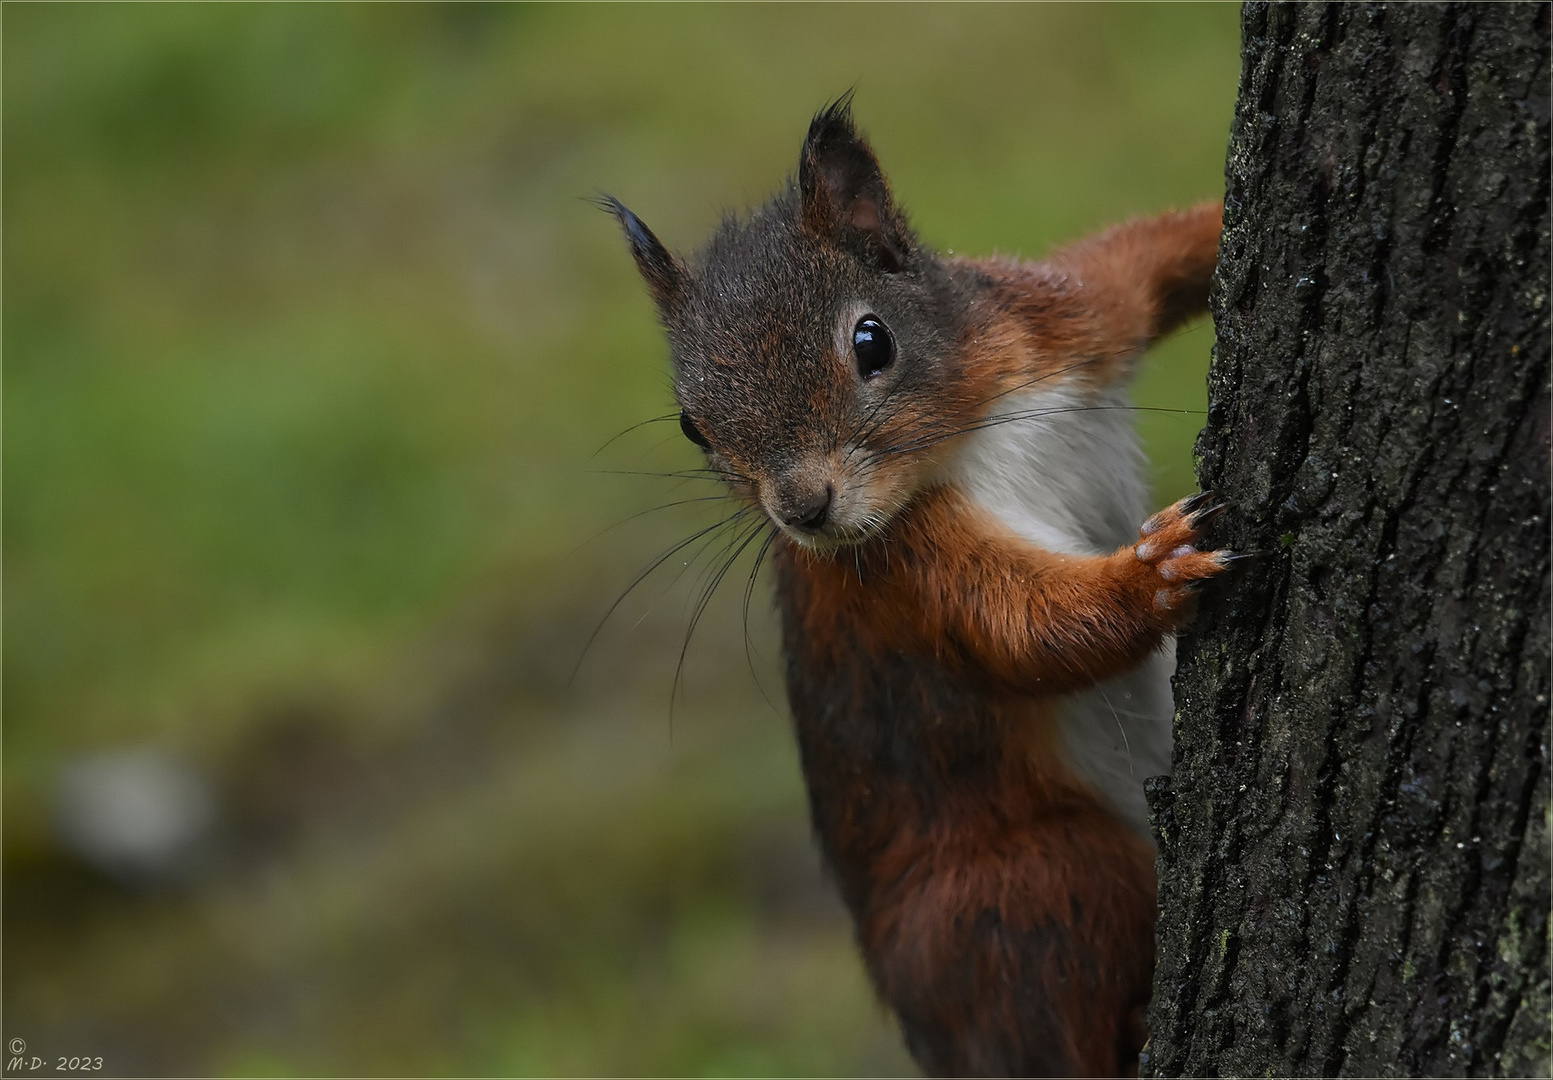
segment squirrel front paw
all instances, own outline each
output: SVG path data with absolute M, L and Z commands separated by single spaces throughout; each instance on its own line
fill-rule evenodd
M 1153 604 L 1156 610 L 1179 621 L 1190 613 L 1190 604 L 1196 585 L 1222 572 L 1237 557 L 1228 550 L 1202 552 L 1195 546 L 1208 522 L 1221 513 L 1227 504 L 1216 501 L 1212 493 L 1204 492 L 1183 499 L 1149 518 L 1139 529 L 1140 541 L 1132 548 L 1137 561 L 1152 572 Z

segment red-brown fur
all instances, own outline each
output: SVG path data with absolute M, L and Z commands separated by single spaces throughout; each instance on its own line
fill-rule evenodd
M 1137 541 L 1100 555 L 1048 552 L 1007 530 L 956 486 L 943 462 L 1009 396 L 1029 386 L 1059 386 L 1084 401 L 1129 378 L 1144 346 L 1204 308 L 1220 230 L 1218 204 L 1122 224 L 1037 262 L 939 259 L 913 236 L 842 100 L 815 117 L 801 155 L 798 179 L 748 222 L 727 221 L 693 266 L 670 254 L 632 213 L 610 199 L 670 336 L 682 422 L 738 496 L 763 507 L 779 527 L 773 549 L 793 711 L 815 831 L 854 918 L 866 966 L 918 1061 L 928 1073 L 962 1075 L 1130 1075 L 1136 1072 L 1153 961 L 1154 878 L 1151 847 L 1064 757 L 1063 696 L 1139 666 L 1189 615 L 1193 585 L 1221 571 L 1225 555 L 1195 550 L 1207 509 L 1188 499 L 1144 522 Z M 892 369 L 859 373 L 845 338 L 861 302 L 886 323 L 901 358 Z M 811 505 L 815 493 L 834 498 L 824 524 L 810 528 L 795 508 Z
M 897 699 L 913 717 L 895 737 L 905 740 L 915 767 L 893 775 L 874 755 L 839 753 L 827 719 L 809 717 L 799 688 L 794 703 L 818 829 L 858 921 L 860 945 L 881 993 L 901 1013 L 905 1030 L 943 1031 L 951 1053 L 928 1045 L 913 1048 L 930 1072 L 960 1075 L 1003 1074 L 1017 1061 L 1025 1072 L 1084 1075 L 1134 1074 L 1151 971 L 1154 900 L 1152 850 L 1064 765 L 1056 738 L 1054 696 L 1112 675 L 1145 657 L 1182 618 L 1190 582 L 1218 571 L 1217 556 L 1198 553 L 1159 558 L 1197 536 L 1179 507 L 1160 514 L 1142 560 L 1133 546 L 1091 559 L 1052 555 L 1021 544 L 973 511 L 951 491 L 938 488 L 905 510 L 888 536 L 839 557 L 818 556 L 781 541 L 778 564 L 795 681 L 820 677 L 832 699 L 846 694 L 860 669 L 887 675 L 864 692 Z M 969 933 L 989 913 L 1017 939 L 1005 949 L 975 943 Z M 944 679 L 960 693 L 914 709 L 924 679 Z M 1023 962 L 1031 940 L 1052 942 L 1032 971 Z M 1036 1007 L 1023 1009 L 1008 985 L 1018 985 Z M 1050 1015 L 1047 1030 L 1033 1030 L 1032 1014 Z
M 1178 503 L 1144 525 L 1138 543 L 1104 556 L 1071 556 L 1040 550 L 1008 534 L 948 486 L 930 486 L 892 520 L 888 534 L 840 552 L 815 554 L 779 538 L 778 561 L 790 653 L 802 657 L 803 674 L 855 666 L 886 672 L 886 656 L 905 659 L 881 692 L 911 702 L 920 671 L 946 677 L 976 700 L 961 713 L 923 717 L 909 748 L 919 767 L 907 780 L 858 760 L 834 762 L 827 725 L 798 721 L 819 832 L 857 918 L 860 945 L 882 996 L 894 1006 L 924 1068 L 943 1075 L 1009 1072 L 1135 1075 L 1153 959 L 1154 878 L 1151 849 L 1065 766 L 1057 743 L 1055 698 L 1132 668 L 1185 620 L 1193 584 L 1222 570 L 1221 556 L 1195 551 L 1194 516 Z M 1217 240 L 1220 207 L 1206 204 L 1187 212 L 1127 223 L 1033 265 L 994 261 L 959 264 L 987 278 L 989 302 L 962 341 L 966 377 L 951 411 L 972 415 L 1001 390 L 1062 371 L 1098 384 L 1126 376 L 1141 349 L 1203 304 Z M 1013 939 L 1002 945 L 976 940 L 977 920 L 995 919 Z M 983 748 L 967 765 L 966 743 Z M 821 656 L 843 641 L 845 656 Z
M 1139 542 L 1105 556 L 1073 556 L 1042 551 L 1008 534 L 945 486 L 927 491 L 897 518 L 890 536 L 839 556 L 793 551 L 794 571 L 812 578 L 811 607 L 798 614 L 812 629 L 833 632 L 837 622 L 871 625 L 882 647 L 921 658 L 962 680 L 1000 692 L 1047 696 L 1089 686 L 1133 667 L 1183 622 L 1193 583 L 1220 572 L 1224 564 L 1218 553 L 1172 552 L 1195 541 L 1198 534 L 1179 504 L 1152 518 Z

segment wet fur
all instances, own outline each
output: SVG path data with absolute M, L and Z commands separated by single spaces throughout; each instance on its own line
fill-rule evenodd
M 1171 635 L 1190 613 L 1192 585 L 1222 570 L 1223 554 L 1196 551 L 1202 503 L 1177 504 L 1142 526 L 1140 458 L 1125 407 L 1125 386 L 1146 344 L 1204 307 L 1220 227 L 1218 206 L 1131 222 L 1064 249 L 1043 262 L 941 260 L 913 235 L 842 101 L 814 119 L 795 181 L 747 221 L 729 220 L 692 262 L 671 255 L 627 209 L 611 200 L 669 333 L 679 404 L 709 441 L 708 462 L 775 519 L 822 483 L 835 488 L 835 519 L 817 534 L 779 531 L 772 547 L 793 711 L 815 831 L 853 917 L 867 969 L 925 1071 L 948 1075 L 1114 1075 L 1135 1073 L 1153 961 L 1154 857 L 1143 818 L 1141 780 L 1169 768 Z M 897 343 L 896 363 L 874 380 L 859 380 L 840 331 L 859 309 L 882 317 Z

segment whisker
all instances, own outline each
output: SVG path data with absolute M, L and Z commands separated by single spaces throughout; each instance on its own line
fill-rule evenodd
M 594 475 L 643 476 L 669 479 L 706 480 L 727 483 L 750 483 L 749 479 L 739 474 L 727 473 L 711 469 L 688 469 L 668 472 L 662 472 L 646 470 L 585 470 L 586 473 Z
M 765 540 L 757 551 L 753 563 L 743 594 L 742 619 L 745 652 L 748 667 L 758 689 L 769 708 L 775 713 L 779 713 L 770 697 L 766 692 L 753 662 L 748 621 L 750 606 L 758 575 L 763 562 L 777 537 L 779 531 L 774 527 L 770 527 Z
M 607 448 L 615 442 L 632 432 L 648 425 L 678 419 L 678 413 L 665 416 L 651 418 L 629 426 L 609 439 L 591 454 L 589 460 L 595 458 Z
M 744 535 L 745 531 L 742 524 L 724 537 L 725 541 L 720 550 L 713 557 L 711 565 L 702 572 L 692 587 L 692 592 L 698 592 L 703 589 L 707 581 L 715 572 L 715 568 Z M 703 555 L 710 551 L 717 537 L 708 538 L 701 548 L 690 558 L 686 560 L 685 567 L 676 575 L 675 582 Z
M 592 645 L 605 625 L 624 600 L 654 571 L 675 554 L 704 536 L 730 524 L 749 512 L 749 508 L 745 507 L 711 525 L 697 531 L 687 538 L 676 543 L 651 561 L 616 598 L 589 636 L 568 679 L 568 686 L 572 685 Z
M 849 432 L 843 441 L 852 444 L 843 460 L 850 457 L 853 452 L 878 430 L 889 417 L 879 415 L 884 407 L 901 390 L 916 383 L 908 373 L 892 384 L 853 430 Z
M 996 400 L 1044 381 L 1096 362 L 1095 358 L 1087 357 L 1070 364 L 1029 378 L 964 406 L 955 415 L 964 416 Z M 946 417 L 930 417 L 916 425 L 917 430 L 926 430 L 950 419 Z M 870 413 L 870 417 L 887 401 L 896 388 L 903 384 L 898 383 Z M 857 438 L 860 443 L 876 431 L 880 424 L 876 424 L 868 431 Z M 911 437 L 913 430 L 909 428 L 900 437 Z
M 735 537 L 737 544 L 728 556 L 703 590 L 690 618 L 675 671 L 670 697 L 670 734 L 672 739 L 673 709 L 682 683 L 683 671 L 689 647 L 698 624 L 708 607 L 714 594 L 729 570 L 743 552 L 765 528 L 764 523 L 758 523 L 755 527 Z
M 689 555 L 660 592 L 659 599 L 668 594 L 713 546 L 718 539 L 718 534 L 714 532 L 706 536 L 701 542 Z M 746 506 L 724 523 L 731 525 L 753 512 L 754 508 Z M 650 607 L 637 621 L 632 628 L 639 627 L 651 613 Z M 705 580 L 704 575 L 694 587 L 698 589 Z M 726 553 L 730 545 L 725 545 L 722 553 Z M 738 526 L 735 525 L 733 531 L 738 535 Z
M 585 547 L 612 531 L 630 522 L 647 515 L 676 507 L 698 503 L 723 501 L 732 497 L 725 494 L 680 499 L 661 504 L 633 513 L 596 533 L 580 543 L 563 557 L 563 561 L 571 558 Z
M 1132 753 L 1130 747 L 1130 742 L 1125 727 L 1116 709 L 1103 689 L 1097 687 L 1100 696 L 1111 712 L 1115 723 L 1122 738 L 1129 768 L 1129 774 L 1136 778 Z
M 945 430 L 944 426 L 978 411 L 985 405 L 1045 381 L 1097 362 L 1097 358 L 1086 357 L 1072 363 L 1018 382 L 997 392 L 963 406 L 950 416 L 930 416 L 896 434 L 897 440 L 909 440 L 918 438 L 927 433 Z M 879 425 L 875 425 L 862 439 L 873 433 Z M 855 444 L 848 452 L 847 458 L 858 448 Z
M 913 443 L 884 448 L 871 454 L 865 461 L 870 463 L 883 458 L 928 448 L 953 437 L 1019 421 L 1034 420 L 1056 415 L 1096 411 L 1126 411 L 1194 415 L 1204 415 L 1200 410 L 1124 405 L 1094 405 L 1089 406 L 1054 407 L 986 417 L 974 423 L 937 433 L 932 437 Z

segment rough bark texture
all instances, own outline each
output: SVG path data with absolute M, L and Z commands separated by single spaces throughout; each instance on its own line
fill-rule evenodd
M 1213 306 L 1218 331 L 1198 477 L 1232 503 L 1212 540 L 1261 555 L 1207 594 L 1194 633 L 1181 647 L 1174 779 L 1149 784 L 1161 852 L 1159 954 L 1145 1075 L 1549 1074 L 1549 8 L 1545 5 L 1350 5 L 1248 6 L 1243 13 L 1243 74 L 1229 153 L 1225 230 Z

